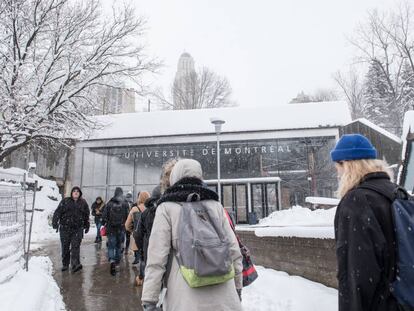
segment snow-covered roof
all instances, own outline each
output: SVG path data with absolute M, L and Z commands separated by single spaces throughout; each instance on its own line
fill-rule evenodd
M 360 118 L 351 122 L 350 124 L 357 122 L 359 122 L 371 128 L 377 132 L 401 144 L 402 142 L 402 140 L 397 136 L 382 128 L 368 120 L 364 118 Z
M 342 101 L 328 102 L 293 104 L 277 105 L 269 107 L 260 107 L 244 108 L 240 107 L 205 109 L 189 110 L 177 110 L 131 113 L 100 116 L 93 117 L 107 125 L 102 129 L 94 131 L 87 140 L 100 139 L 128 138 L 185 135 L 190 134 L 209 134 L 214 133 L 214 127 L 210 122 L 210 117 L 220 117 L 226 122 L 222 127 L 222 133 L 277 130 L 300 129 L 342 126 L 351 122 L 351 116 L 346 102 Z

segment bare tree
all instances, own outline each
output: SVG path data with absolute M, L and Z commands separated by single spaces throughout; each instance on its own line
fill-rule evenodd
M 364 91 L 363 84 L 357 72 L 352 68 L 351 68 L 349 72 L 345 75 L 338 71 L 334 76 L 334 80 L 336 81 L 343 93 L 348 103 L 349 108 L 351 112 L 352 119 L 356 119 L 363 116 L 362 108 L 363 108 Z
M 401 129 L 402 117 L 405 111 L 413 106 L 413 92 L 410 86 L 413 85 L 414 75 L 414 28 L 412 23 L 413 11 L 407 2 L 400 6 L 398 10 L 385 13 L 381 13 L 376 10 L 371 11 L 368 15 L 367 21 L 359 26 L 353 39 L 350 40 L 358 49 L 360 53 L 358 60 L 365 63 L 376 70 L 376 75 L 386 89 L 383 93 L 386 97 L 378 101 L 381 107 L 377 107 L 381 112 L 381 114 L 390 114 L 388 127 L 391 128 L 398 134 Z M 372 110 L 373 105 L 375 105 L 369 97 L 362 104 L 362 111 Z M 369 80 L 369 74 L 366 78 Z M 366 81 L 369 85 L 370 81 Z
M 116 81 L 130 79 L 139 83 L 145 73 L 155 70 L 159 64 L 145 57 L 142 46 L 136 43 L 141 41 L 144 33 L 145 19 L 136 16 L 132 6 L 126 5 L 114 9 L 111 16 L 103 16 L 99 0 L 2 0 L 0 4 L 0 142 L 0 162 L 13 151 L 33 141 L 46 141 L 54 144 L 65 143 L 65 139 L 74 137 L 87 132 L 98 125 L 86 113 L 94 109 L 97 100 L 96 91 L 102 85 L 112 86 Z
M 229 83 L 227 79 L 218 75 L 207 68 L 204 68 L 197 73 L 193 72 L 179 79 L 175 80 L 171 89 L 171 95 L 168 100 L 159 89 L 154 95 L 157 101 L 160 105 L 162 109 L 172 109 L 176 110 L 189 109 L 216 108 L 221 107 L 232 106 L 236 104 L 230 100 L 232 91 Z
M 335 90 L 327 88 L 320 88 L 315 91 L 312 95 L 308 95 L 303 92 L 303 91 L 299 92 L 297 96 L 290 101 L 291 104 L 302 103 L 318 102 L 331 101 L 335 101 L 339 99 L 339 98 Z
M 334 101 L 338 100 L 339 98 L 337 93 L 334 89 L 324 88 L 320 88 L 315 91 L 311 97 L 312 101 L 315 102 Z

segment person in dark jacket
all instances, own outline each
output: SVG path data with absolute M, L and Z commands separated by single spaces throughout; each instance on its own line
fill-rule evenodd
M 100 231 L 102 224 L 102 215 L 105 205 L 102 198 L 101 197 L 97 197 L 95 201 L 92 205 L 91 208 L 91 213 L 93 217 L 94 215 L 94 220 L 96 225 L 97 233 L 95 241 L 95 243 L 98 243 L 102 242 L 102 238 L 100 232 Z
M 60 235 L 62 254 L 62 271 L 66 271 L 69 267 L 69 263 L 71 263 L 73 272 L 81 270 L 82 266 L 80 262 L 80 246 L 83 236 L 83 232 L 88 233 L 90 225 L 89 220 L 89 208 L 87 202 L 82 197 L 82 190 L 78 187 L 73 187 L 70 197 L 63 199 L 58 206 L 54 213 L 52 223 L 53 228 L 60 231 Z
M 145 209 L 142 213 L 140 217 L 136 228 L 133 232 L 133 236 L 136 245 L 139 251 L 140 263 L 139 271 L 139 275 L 136 281 L 136 286 L 141 286 L 143 282 L 145 274 L 145 264 L 147 260 L 147 254 L 150 236 L 155 216 L 157 205 L 157 201 L 161 198 L 160 186 L 158 186 L 153 189 L 150 199 L 149 197 L 145 202 Z
M 123 237 L 125 233 L 125 223 L 128 216 L 129 210 L 129 206 L 123 195 L 123 190 L 118 186 L 115 190 L 114 197 L 107 203 L 103 213 L 102 220 L 102 224 L 106 226 L 108 255 L 108 259 L 110 263 L 110 271 L 111 275 L 116 275 L 116 266 L 119 262 L 122 251 L 121 249 L 123 241 Z
M 396 253 L 394 228 L 392 220 L 391 201 L 380 193 L 392 195 L 397 186 L 391 182 L 392 174 L 384 161 L 376 159 L 376 151 L 368 139 L 361 135 L 343 135 L 331 153 L 332 159 L 335 163 L 340 179 L 338 193 L 341 200 L 337 208 L 334 224 L 338 267 L 339 295 L 339 311 L 398 311 L 398 306 L 396 300 L 390 292 L 389 285 L 395 278 Z

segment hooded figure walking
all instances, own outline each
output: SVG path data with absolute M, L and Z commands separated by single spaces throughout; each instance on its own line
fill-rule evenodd
M 116 272 L 116 265 L 120 262 L 122 250 L 121 251 L 124 236 L 125 234 L 125 223 L 129 213 L 129 205 L 124 196 L 122 188 L 118 187 L 115 190 L 114 197 L 107 203 L 103 213 L 102 224 L 106 226 L 107 237 L 108 259 L 110 263 L 110 274 L 115 276 Z
M 72 272 L 76 272 L 82 269 L 82 266 L 80 262 L 80 245 L 83 238 L 83 234 L 88 232 L 90 227 L 89 218 L 89 208 L 87 202 L 82 197 L 82 192 L 79 187 L 75 186 L 71 191 L 70 197 L 64 198 L 60 203 L 54 213 L 53 218 L 52 225 L 54 229 L 59 230 L 61 243 L 62 255 L 62 266 L 61 270 L 64 271 L 68 270 L 70 262 L 72 266 Z

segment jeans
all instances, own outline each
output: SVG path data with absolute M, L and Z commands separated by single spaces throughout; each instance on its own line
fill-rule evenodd
M 97 233 L 96 237 L 99 238 L 101 238 L 100 230 L 102 226 L 102 220 L 100 219 L 95 219 L 96 229 L 97 229 Z
M 108 233 L 107 239 L 108 259 L 111 263 L 114 262 L 118 263 L 120 260 L 121 253 L 121 249 L 123 241 L 124 232 L 123 231 L 119 231 L 109 234 Z

